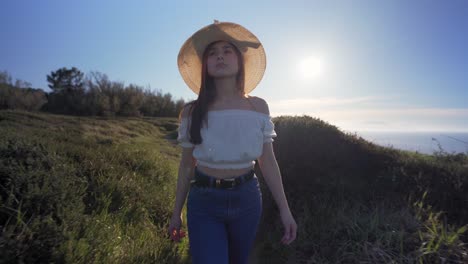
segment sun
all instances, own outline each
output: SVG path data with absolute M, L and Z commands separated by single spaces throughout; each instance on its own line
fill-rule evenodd
M 324 65 L 323 60 L 315 56 L 309 56 L 299 62 L 298 69 L 300 76 L 301 76 L 305 79 L 314 79 L 320 77 L 324 72 Z

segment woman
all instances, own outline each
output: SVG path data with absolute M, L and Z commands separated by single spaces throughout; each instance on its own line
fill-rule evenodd
M 276 135 L 267 104 L 263 99 L 246 95 L 256 87 L 263 75 L 266 63 L 265 53 L 263 47 L 257 38 L 245 28 L 237 24 L 225 22 L 216 22 L 199 30 L 186 41 L 179 52 L 178 65 L 182 76 L 187 85 L 198 95 L 197 99 L 184 106 L 179 117 L 180 122 L 178 140 L 183 149 L 179 170 L 175 205 L 168 232 L 175 241 L 179 241 L 182 218 L 181 212 L 187 195 L 187 223 L 190 248 L 193 263 L 246 263 L 254 242 L 262 210 L 262 196 L 257 177 L 254 172 L 255 160 L 258 160 L 262 174 L 278 206 L 285 233 L 281 242 L 289 245 L 296 237 L 297 226 L 289 208 L 283 188 L 280 172 L 274 154 L 272 144 Z

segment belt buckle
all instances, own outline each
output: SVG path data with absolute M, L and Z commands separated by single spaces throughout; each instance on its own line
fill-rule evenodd
M 221 185 L 221 180 L 224 184 L 224 182 L 231 182 L 230 187 L 225 188 L 228 189 L 233 189 L 235 186 L 235 179 L 216 179 L 216 188 L 220 188 L 222 184 Z
M 233 189 L 236 185 L 235 179 L 225 179 L 225 181 L 227 181 L 231 183 L 230 187 L 226 188 L 227 189 Z

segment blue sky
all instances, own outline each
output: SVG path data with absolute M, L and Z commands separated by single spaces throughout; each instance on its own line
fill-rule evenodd
M 107 74 L 111 80 L 135 84 L 170 93 L 177 99 L 193 100 L 197 96 L 185 85 L 178 71 L 176 61 L 179 49 L 185 40 L 198 29 L 211 23 L 214 19 L 239 23 L 253 32 L 262 42 L 267 54 L 267 68 L 262 81 L 251 94 L 263 98 L 268 102 L 272 116 L 305 114 L 322 119 L 346 131 L 453 131 L 468 132 L 468 16 L 468 1 L 459 0 L 441 1 L 186 1 L 37 1 L 8 0 L 2 2 L 0 13 L 0 70 L 6 70 L 15 78 L 30 82 L 33 87 L 47 89 L 46 75 L 59 68 L 75 66 L 83 72 L 97 71 Z

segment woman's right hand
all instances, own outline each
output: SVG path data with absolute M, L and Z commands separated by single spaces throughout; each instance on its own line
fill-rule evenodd
M 182 219 L 181 215 L 174 214 L 171 218 L 170 223 L 168 229 L 168 234 L 172 240 L 176 242 L 180 242 L 180 239 L 184 237 L 185 236 L 185 232 L 181 230 L 182 220 Z

